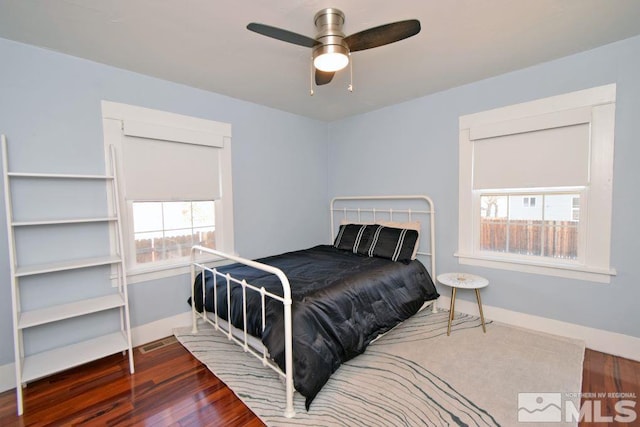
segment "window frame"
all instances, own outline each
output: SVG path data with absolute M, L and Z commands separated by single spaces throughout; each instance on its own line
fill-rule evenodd
M 455 254 L 460 264 L 471 265 L 606 283 L 617 273 L 610 265 L 613 161 L 615 114 L 616 84 L 598 87 L 459 117 L 459 225 L 458 250 Z M 531 259 L 525 256 L 504 256 L 493 252 L 487 253 L 479 249 L 480 193 L 506 192 L 506 189 L 473 190 L 473 155 L 474 141 L 471 137 L 473 129 L 498 129 L 504 135 L 516 134 L 524 123 L 532 131 L 550 129 L 557 117 L 571 117 L 574 111 L 582 116 L 588 114 L 590 129 L 589 184 L 580 190 L 579 252 L 581 256 L 578 262 L 567 262 L 551 259 Z M 514 193 L 549 191 L 549 189 L 508 189 Z
M 129 283 L 134 283 L 170 277 L 189 273 L 190 259 L 180 258 L 173 262 L 162 261 L 150 265 L 142 264 L 137 265 L 135 261 L 135 246 L 133 216 L 133 200 L 125 200 L 122 166 L 123 165 L 122 148 L 126 137 L 124 133 L 125 123 L 134 123 L 151 132 L 160 132 L 149 138 L 162 140 L 162 132 L 170 132 L 172 142 L 184 142 L 174 138 L 173 132 L 199 137 L 207 133 L 213 133 L 219 136 L 222 142 L 217 148 L 210 148 L 219 150 L 220 198 L 214 201 L 216 224 L 216 248 L 224 252 L 235 254 L 232 180 L 231 169 L 231 125 L 224 123 L 135 106 L 107 101 L 102 101 L 102 112 L 106 170 L 111 171 L 111 162 L 110 145 L 115 147 L 120 193 L 118 204 L 120 208 L 121 223 L 127 279 Z M 199 201 L 197 200 L 182 200 L 178 197 L 171 200 L 156 200 L 161 202 L 178 201 Z M 111 235 L 111 246 L 116 246 L 115 235 Z M 216 261 L 216 259 L 207 259 L 207 261 Z M 108 194 L 109 199 L 114 195 Z

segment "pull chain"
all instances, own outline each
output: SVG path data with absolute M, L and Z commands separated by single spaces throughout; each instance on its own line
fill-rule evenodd
M 311 56 L 310 67 L 310 96 L 313 96 L 314 94 L 313 86 L 314 70 L 313 59 Z
M 353 92 L 353 65 L 352 67 L 353 62 L 351 58 L 351 54 L 349 52 L 349 56 L 350 78 L 350 83 L 348 87 L 348 91 L 351 92 Z

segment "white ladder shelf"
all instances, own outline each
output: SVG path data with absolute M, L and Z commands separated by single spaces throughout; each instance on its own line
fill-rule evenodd
M 26 383 L 69 368 L 119 352 L 128 352 L 130 374 L 134 374 L 134 368 L 125 264 L 123 254 L 123 244 L 116 174 L 115 155 L 112 147 L 111 154 L 111 175 L 48 174 L 44 173 L 19 173 L 8 171 L 7 138 L 1 135 L 5 203 L 9 248 L 12 302 L 17 403 L 18 415 L 24 411 L 22 388 Z M 13 221 L 11 179 L 60 180 L 93 180 L 105 182 L 111 191 L 109 212 L 106 216 L 83 218 L 42 219 L 23 221 Z M 108 256 L 84 258 L 31 265 L 21 265 L 17 260 L 15 229 L 46 226 L 67 226 L 96 223 L 109 225 L 113 243 Z M 99 296 L 23 311 L 20 295 L 20 279 L 31 276 L 98 267 L 111 266 L 111 274 L 116 276 L 112 294 Z M 83 341 L 32 354 L 25 354 L 23 332 L 30 328 L 35 328 L 68 319 L 76 318 L 111 310 L 119 310 L 121 330 L 92 337 Z

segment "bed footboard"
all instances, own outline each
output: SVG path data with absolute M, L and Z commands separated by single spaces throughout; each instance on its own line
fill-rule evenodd
M 244 351 L 250 353 L 262 361 L 263 365 L 271 367 L 285 380 L 286 405 L 284 412 L 285 417 L 290 418 L 294 417 L 293 396 L 294 392 L 293 375 L 291 292 L 290 284 L 286 276 L 280 269 L 251 260 L 227 254 L 201 246 L 193 246 L 191 252 L 192 333 L 197 333 L 197 320 L 199 316 L 216 329 L 226 334 L 228 338 L 243 347 Z M 285 366 L 284 372 L 268 357 L 266 348 L 262 348 L 261 353 L 249 345 L 250 336 L 247 332 L 247 309 L 246 298 L 247 292 L 256 292 L 261 295 L 262 307 L 262 328 L 265 329 L 265 297 L 269 297 L 282 303 L 284 308 Z M 258 288 L 243 280 L 239 280 L 229 275 L 218 272 L 217 268 L 207 266 L 197 260 L 199 254 L 211 255 L 273 274 L 279 279 L 282 285 L 283 292 L 282 296 L 267 292 L 264 287 Z M 230 287 L 232 283 L 237 283 L 242 287 L 243 329 L 234 328 L 230 322 L 226 322 L 219 317 L 216 311 L 218 307 L 216 290 L 218 285 L 217 279 L 222 277 L 226 283 L 227 289 L 226 295 L 229 301 L 231 297 Z M 213 274 L 214 298 L 214 313 L 207 313 L 205 306 L 205 297 L 204 274 L 207 270 Z M 203 274 L 203 283 L 202 290 L 203 308 L 202 313 L 198 313 L 195 308 L 194 282 L 198 271 Z M 231 305 L 229 302 L 226 307 L 230 310 Z M 226 319 L 231 319 L 229 311 Z

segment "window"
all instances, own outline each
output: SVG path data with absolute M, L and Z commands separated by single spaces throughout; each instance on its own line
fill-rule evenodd
M 119 183 L 119 204 L 121 212 L 125 258 L 130 283 L 187 273 L 191 246 L 198 244 L 233 253 L 233 205 L 231 184 L 230 125 L 196 118 L 121 104 L 103 102 L 103 122 L 107 159 L 111 158 L 111 146 L 114 147 Z
M 459 248 L 457 254 L 460 263 L 581 279 L 607 283 L 615 272 L 610 266 L 610 241 L 615 103 L 615 84 L 600 87 L 461 117 L 460 121 Z
M 578 260 L 578 223 L 574 218 L 573 202 L 581 197 L 575 194 L 557 193 L 550 192 L 534 196 L 529 196 L 516 193 L 500 193 L 490 194 L 484 193 L 480 195 L 481 212 L 480 217 L 480 233 L 479 249 L 488 253 L 513 254 L 530 257 L 543 257 L 570 261 Z M 535 200 L 543 201 L 536 207 Z
M 522 200 L 523 206 L 526 207 L 535 207 L 536 203 L 536 197 L 523 197 Z
M 179 259 L 190 256 L 190 250 L 193 245 L 201 245 L 215 249 L 215 213 L 213 200 L 202 202 L 133 202 L 133 220 L 136 264 L 153 263 L 174 259 Z

